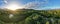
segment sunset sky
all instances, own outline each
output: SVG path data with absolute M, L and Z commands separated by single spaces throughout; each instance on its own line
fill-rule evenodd
M 8 7 L 14 5 L 13 9 L 14 7 L 18 8 L 20 7 L 21 8 L 26 8 L 39 9 L 59 9 L 60 7 L 60 0 L 0 0 L 0 8 L 7 8 L 8 5 Z M 16 5 L 16 6 L 15 7 L 15 5 Z M 16 7 L 17 6 L 19 7 Z

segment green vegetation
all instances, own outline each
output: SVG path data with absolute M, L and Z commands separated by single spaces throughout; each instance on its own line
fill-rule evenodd
M 0 9 L 0 24 L 60 24 L 60 10 L 39 10 L 27 9 L 17 9 L 16 11 L 8 10 Z M 10 13 L 11 14 L 13 14 L 13 17 L 11 18 L 9 18 Z

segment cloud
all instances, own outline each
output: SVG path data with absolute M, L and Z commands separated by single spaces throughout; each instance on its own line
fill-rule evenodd
M 41 7 L 43 7 L 46 3 L 47 5 L 48 0 L 43 0 L 42 2 L 38 1 L 35 1 L 29 2 L 23 6 L 26 8 L 31 9 L 35 9 Z
M 9 2 L 7 0 L 3 0 L 5 1 L 3 2 L 7 4 Z

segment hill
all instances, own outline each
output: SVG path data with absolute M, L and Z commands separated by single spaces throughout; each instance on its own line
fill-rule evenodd
M 0 24 L 60 24 L 60 10 L 39 10 L 27 9 L 18 9 L 14 11 L 6 9 L 7 10 L 1 9 L 0 10 Z M 10 13 L 11 14 L 14 16 L 11 18 L 9 18 Z

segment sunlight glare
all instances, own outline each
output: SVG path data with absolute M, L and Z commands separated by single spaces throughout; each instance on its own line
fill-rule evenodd
M 21 8 L 19 9 L 23 8 L 16 4 L 11 4 L 7 6 L 7 9 L 14 10 L 18 9 Z

